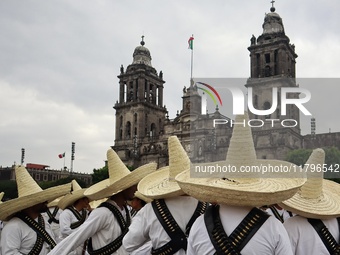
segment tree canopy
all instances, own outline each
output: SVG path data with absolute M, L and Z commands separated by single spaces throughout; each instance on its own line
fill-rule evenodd
M 324 147 L 326 148 L 322 148 L 325 152 L 325 163 L 328 169 L 333 171 L 335 170 L 338 172 L 328 172 L 325 177 L 326 177 L 330 175 L 331 177 L 327 179 L 330 179 L 340 183 L 340 150 L 335 147 Z M 312 153 L 312 149 L 297 149 L 299 150 L 294 150 L 290 151 L 287 155 L 286 160 L 290 162 L 303 167 L 306 162 L 311 154 Z

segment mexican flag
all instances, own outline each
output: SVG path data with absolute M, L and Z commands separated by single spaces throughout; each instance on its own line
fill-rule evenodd
M 65 156 L 65 152 L 63 153 L 58 155 L 59 158 L 64 158 Z
M 191 36 L 188 41 L 189 47 L 188 48 L 192 50 L 193 50 L 193 42 L 194 38 L 195 37 Z

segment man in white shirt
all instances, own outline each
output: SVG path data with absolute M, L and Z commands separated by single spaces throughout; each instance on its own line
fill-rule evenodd
M 314 149 L 306 164 L 304 170 L 308 175 L 307 181 L 293 197 L 279 204 L 284 208 L 291 211 L 297 215 L 285 221 L 284 226 L 286 229 L 290 239 L 293 252 L 296 255 L 301 255 L 340 254 L 339 238 L 340 224 L 339 220 L 340 214 L 340 184 L 331 181 L 323 179 L 323 172 L 311 170 L 324 165 L 325 152 L 321 149 Z
M 86 189 L 82 189 L 78 183 L 74 179 L 72 182 L 72 192 L 61 199 L 58 203 L 58 207 L 63 210 L 59 217 L 60 233 L 60 240 L 64 239 L 75 231 L 82 224 L 83 224 L 88 217 L 88 210 L 90 199 L 84 195 Z M 76 249 L 71 255 L 81 255 L 86 254 L 87 241 L 86 241 Z
M 48 210 L 44 213 L 42 214 L 50 225 L 56 239 L 57 244 L 58 243 L 61 241 L 59 237 L 60 237 L 60 230 L 59 221 L 59 217 L 62 211 L 58 206 L 58 202 L 60 201 L 61 197 L 59 197 L 48 204 Z
M 268 254 L 278 254 L 285 255 L 292 254 L 288 237 L 284 227 L 275 217 L 271 216 L 265 220 L 262 226 L 258 229 L 256 233 L 249 241 L 242 250 L 241 253 L 247 255 L 252 254 L 256 255 L 261 254 L 261 255 Z M 195 255 L 193 254 L 211 255 L 216 253 L 215 247 L 211 244 L 209 234 L 206 225 L 204 216 L 200 216 L 193 225 L 188 240 L 188 254 Z M 228 236 L 234 231 L 247 214 L 251 211 L 252 207 L 242 206 L 229 206 L 222 203 L 219 207 L 220 218 L 224 229 Z
M 186 254 L 187 242 L 187 236 L 190 230 L 192 224 L 197 217 L 205 211 L 207 204 L 200 202 L 196 199 L 185 194 L 178 185 L 174 178 L 179 173 L 190 168 L 190 161 L 180 142 L 176 136 L 172 136 L 168 138 L 169 160 L 169 166 L 160 169 L 142 179 L 138 186 L 138 191 L 145 196 L 154 199 L 154 201 L 145 205 L 137 214 L 134 218 L 127 234 L 123 240 L 123 246 L 128 252 L 132 252 L 139 248 L 151 239 L 152 247 L 152 254 L 165 254 L 164 252 L 168 250 L 172 250 L 171 254 L 182 255 Z M 150 254 L 150 249 L 149 252 L 144 254 Z
M 103 254 L 113 254 L 124 255 L 128 254 L 121 245 L 123 236 L 127 233 L 131 219 L 129 211 L 126 206 L 126 201 L 132 199 L 137 188 L 137 183 L 146 175 L 156 170 L 156 163 L 150 163 L 142 166 L 131 172 L 124 164 L 113 150 L 109 149 L 107 153 L 109 175 L 109 179 L 103 181 L 93 185 L 84 192 L 84 195 L 93 200 L 99 200 L 108 197 L 108 201 L 104 202 L 91 212 L 87 220 L 74 232 L 58 244 L 49 254 L 52 255 L 64 255 L 68 254 L 83 243 L 88 239 L 88 254 L 100 252 Z
M 203 215 L 198 218 L 191 229 L 188 239 L 188 255 L 238 254 L 247 255 L 292 255 L 289 238 L 281 222 L 258 208 L 259 206 L 278 203 L 292 196 L 306 180 L 302 178 L 265 178 L 259 173 L 250 174 L 238 171 L 237 176 L 227 172 L 212 178 L 210 173 L 202 174 L 201 178 L 192 178 L 190 169 L 177 175 L 176 179 L 183 191 L 192 196 L 202 201 L 206 201 L 212 204 Z M 244 166 L 266 166 L 283 165 L 289 167 L 290 163 L 276 160 L 257 160 L 251 131 L 249 126 L 235 125 L 225 161 L 212 162 L 222 169 L 229 166 L 236 170 L 240 170 Z M 248 115 L 236 116 L 235 123 L 247 123 Z M 193 168 L 207 169 L 212 163 L 194 164 Z
M 132 220 L 133 222 L 133 219 L 142 208 L 148 203 L 152 202 L 153 200 L 144 196 L 137 190 L 135 193 L 134 197 L 130 202 L 129 200 L 129 204 L 131 207 L 130 212 Z M 131 255 L 150 255 L 152 247 L 151 239 L 143 245 L 137 249 L 133 250 L 130 254 Z
M 56 244 L 55 236 L 54 235 L 49 224 L 41 214 L 42 213 L 47 211 L 47 206 L 48 202 L 53 200 L 58 197 L 64 195 L 70 191 L 70 184 L 62 185 L 43 190 L 39 186 L 23 166 L 20 166 L 15 169 L 17 186 L 18 188 L 18 198 L 10 200 L 0 204 L 0 220 L 8 221 L 3 229 L 1 237 L 1 251 L 3 255 L 26 254 L 35 254 L 46 255 Z

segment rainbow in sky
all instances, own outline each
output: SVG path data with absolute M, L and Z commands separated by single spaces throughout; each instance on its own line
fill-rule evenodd
M 222 102 L 221 98 L 219 94 L 216 90 L 215 88 L 208 84 L 201 82 L 196 82 L 197 88 L 203 91 L 210 96 L 211 100 L 212 99 L 215 106 L 218 106 L 218 101 L 221 107 L 222 106 Z M 202 102 L 202 114 L 205 114 L 206 110 L 206 103 Z M 198 86 L 198 84 L 201 85 L 203 86 Z

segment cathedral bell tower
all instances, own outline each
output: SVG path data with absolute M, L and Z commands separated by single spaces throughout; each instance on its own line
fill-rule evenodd
M 281 108 L 281 94 L 288 98 L 300 98 L 298 93 L 281 93 L 281 88 L 297 88 L 298 86 L 295 81 L 296 75 L 295 65 L 297 56 L 294 45 L 290 43 L 290 39 L 285 33 L 282 19 L 279 14 L 275 12 L 274 1 L 272 1 L 272 6 L 269 13 L 265 14 L 264 22 L 262 26 L 264 32 L 256 38 L 253 34 L 248 49 L 250 53 L 250 77 L 247 81 L 248 95 L 252 100 L 252 107 L 257 110 L 269 112 L 265 115 L 256 115 L 249 110 L 249 119 L 258 119 L 258 123 L 265 123 L 261 128 L 253 128 L 255 146 L 259 158 L 278 159 L 283 159 L 289 150 L 301 147 L 300 122 L 299 109 L 293 104 L 287 104 L 285 107 L 285 115 Z
M 131 166 L 137 166 L 141 164 L 141 150 L 142 144 L 151 142 L 156 139 L 162 134 L 165 117 L 167 111 L 163 103 L 163 91 L 164 83 L 162 71 L 158 74 L 155 68 L 151 66 L 151 55 L 149 50 L 145 47 L 144 36 L 143 36 L 139 46 L 136 47 L 133 54 L 133 61 L 124 72 L 123 64 L 120 69 L 119 82 L 119 99 L 114 106 L 116 113 L 115 145 L 112 147 L 118 154 L 124 163 Z
M 245 87 L 252 88 L 252 99 L 253 107 L 258 110 L 268 110 L 272 108 L 275 111 L 270 114 L 262 116 L 255 115 L 249 111 L 249 117 L 252 119 L 279 119 L 279 121 L 275 121 L 275 126 L 280 126 L 280 121 L 289 119 L 296 120 L 297 124 L 295 128 L 296 132 L 300 132 L 299 117 L 299 109 L 294 105 L 287 105 L 286 110 L 286 115 L 282 115 L 281 108 L 281 87 L 297 87 L 295 80 L 296 74 L 295 67 L 297 55 L 295 52 L 295 46 L 290 44 L 290 40 L 285 33 L 282 18 L 275 12 L 275 8 L 273 5 L 270 10 L 271 12 L 266 14 L 263 25 L 263 33 L 256 39 L 254 34 L 250 40 L 252 44 L 247 48 L 250 52 L 250 64 L 251 74 Z M 297 98 L 300 96 L 297 93 L 293 94 L 286 95 L 291 98 Z M 273 98 L 277 99 L 277 104 L 273 105 Z M 273 88 L 277 88 L 277 94 L 274 93 Z M 264 126 L 271 128 L 272 123 Z M 287 123 L 292 126 L 296 122 Z
M 275 11 L 275 7 L 272 6 L 270 10 L 271 12 L 265 15 L 263 26 L 263 33 L 256 39 L 254 34 L 251 39 L 251 44 L 249 48 L 251 61 L 251 78 L 277 77 L 282 76 L 295 78 L 295 67 L 297 55 L 295 52 L 295 46 L 290 43 L 290 39 L 285 34 L 282 18 Z

